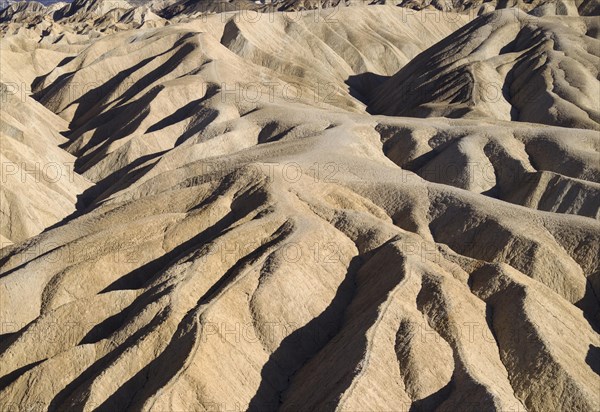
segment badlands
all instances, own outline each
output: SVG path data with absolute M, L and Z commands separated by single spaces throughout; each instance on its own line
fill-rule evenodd
M 7 2 L 0 14 L 1 119 L 0 124 L 0 411 L 502 411 L 600 411 L 600 7 L 597 0 L 404 0 L 398 1 L 284 0 L 266 4 L 244 0 L 76 0 L 72 3 Z

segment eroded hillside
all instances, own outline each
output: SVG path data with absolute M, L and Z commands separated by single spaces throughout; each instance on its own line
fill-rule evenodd
M 0 57 L 3 88 L 1 136 L 2 171 L 0 309 L 0 406 L 57 410 L 448 411 L 588 411 L 600 409 L 600 359 L 600 157 L 597 17 L 579 17 L 583 4 L 556 18 L 546 2 L 481 14 L 411 9 L 388 4 L 273 13 L 159 14 L 168 4 L 144 4 L 122 9 L 91 1 L 72 4 L 63 20 L 28 10 L 4 23 Z M 502 92 L 493 99 L 484 92 L 494 85 Z

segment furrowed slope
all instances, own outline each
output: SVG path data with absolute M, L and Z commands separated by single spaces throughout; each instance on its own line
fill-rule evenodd
M 538 17 L 525 14 L 514 8 L 489 14 L 472 22 L 417 57 L 374 91 L 369 100 L 369 112 L 379 114 L 425 117 L 434 116 L 459 117 L 481 117 L 532 122 L 578 128 L 599 129 L 600 109 L 598 99 L 600 84 L 598 80 L 599 46 L 597 18 L 565 17 L 550 16 Z
M 72 159 L 82 186 L 59 188 L 69 194 L 79 194 L 78 202 L 50 206 L 67 218 L 41 233 L 3 248 L 0 260 L 0 406 L 65 410 L 297 410 L 474 410 L 599 410 L 600 310 L 600 138 L 596 130 L 500 120 L 494 113 L 473 119 L 387 117 L 367 114 L 361 99 L 387 76 L 390 82 L 447 36 L 462 36 L 462 17 L 435 28 L 426 24 L 422 12 L 398 27 L 404 12 L 387 6 L 340 10 L 337 21 L 312 19 L 311 14 L 293 22 L 287 14 L 251 23 L 235 13 L 160 27 L 93 36 L 50 71 L 28 71 L 38 103 L 26 96 L 38 116 L 66 135 L 44 134 L 33 139 L 48 157 Z M 458 43 L 454 54 L 472 55 L 468 44 Z M 315 93 L 315 84 L 330 85 L 326 95 Z M 454 102 L 439 101 L 452 114 Z M 478 18 L 493 27 L 495 17 Z M 32 116 L 39 129 L 47 126 Z
M 82 216 L 7 251 L 0 283 L 9 292 L 2 304 L 2 317 L 13 320 L 4 341 L 2 400 L 23 405 L 42 402 L 52 409 L 77 408 L 169 410 L 187 408 L 210 408 L 229 401 L 254 410 L 297 408 L 387 409 L 405 405 L 425 408 L 473 402 L 498 411 L 524 404 L 531 410 L 547 410 L 560 404 L 588 410 L 597 407 L 597 376 L 592 369 L 597 337 L 598 250 L 600 227 L 597 220 L 565 214 L 540 212 L 445 185 L 429 183 L 387 160 L 371 117 L 337 116 L 322 112 L 337 125 L 309 137 L 287 133 L 279 140 L 196 161 L 187 154 L 211 146 L 211 141 L 184 144 L 162 155 L 156 163 L 130 172 L 120 180 L 132 183 L 108 192 Z M 248 123 L 267 118 L 276 123 L 285 113 L 266 106 L 245 117 Z M 40 337 L 51 325 L 72 325 L 57 337 Z M 547 385 L 559 383 L 567 389 L 548 395 Z M 318 110 L 303 108 L 297 117 L 318 116 Z M 534 377 L 530 373 L 535 364 L 544 365 Z M 27 292 L 18 291 L 26 276 Z M 26 297 L 30 303 L 25 308 L 18 303 Z

